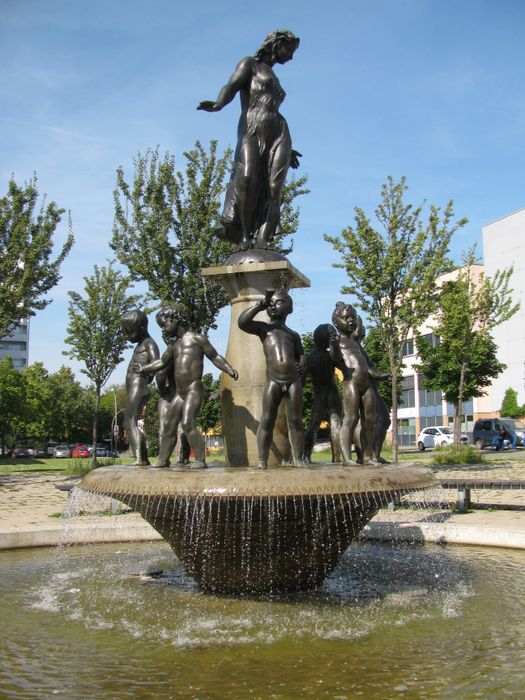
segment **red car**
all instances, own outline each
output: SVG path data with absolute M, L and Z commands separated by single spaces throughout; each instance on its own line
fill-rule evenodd
M 78 445 L 73 448 L 72 455 L 73 458 L 85 458 L 90 457 L 89 448 L 85 445 Z

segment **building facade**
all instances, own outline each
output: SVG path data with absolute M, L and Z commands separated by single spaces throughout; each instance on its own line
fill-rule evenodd
M 513 265 L 514 271 L 511 281 L 514 301 L 520 303 L 520 309 L 513 317 L 493 330 L 493 336 L 498 348 L 498 358 L 507 365 L 507 369 L 493 381 L 490 392 L 490 411 L 497 412 L 501 406 L 505 392 L 510 387 L 518 392 L 518 401 L 521 405 L 525 404 L 525 209 L 521 209 L 484 226 L 482 230 L 485 267 L 487 275 L 491 277 L 498 271 Z
M 9 356 L 12 358 L 15 369 L 21 369 L 28 366 L 29 348 L 29 319 L 22 321 L 12 332 L 10 335 L 0 339 L 0 360 Z
M 423 378 L 417 371 L 418 358 L 414 339 L 410 338 L 401 349 L 404 361 L 402 403 L 398 410 L 398 437 L 400 445 L 415 445 L 419 431 L 430 426 L 453 426 L 453 405 L 446 402 L 440 391 L 427 391 L 423 385 Z M 487 395 L 464 402 L 463 407 L 463 431 L 471 436 L 475 419 L 497 415 L 501 402 L 497 405 L 497 409 L 493 409 L 492 393 L 490 388 Z M 433 332 L 434 318 L 429 318 L 427 322 L 417 329 L 418 333 L 434 346 L 439 343 L 439 337 Z M 473 265 L 471 272 L 474 282 L 486 270 L 484 265 Z M 444 282 L 457 276 L 458 270 L 439 277 L 436 281 L 438 288 Z

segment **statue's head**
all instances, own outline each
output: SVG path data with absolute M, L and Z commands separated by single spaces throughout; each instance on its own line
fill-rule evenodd
M 148 320 L 146 314 L 138 308 L 125 314 L 121 319 L 121 326 L 124 333 L 128 339 L 133 342 L 137 341 L 147 333 L 148 325 Z
M 186 317 L 186 311 L 182 305 L 169 303 L 162 306 L 156 314 L 156 322 L 163 331 L 163 336 L 166 336 L 165 339 L 175 335 L 180 326 L 185 326 L 187 322 Z
M 255 59 L 261 59 L 268 56 L 272 65 L 276 63 L 284 63 L 292 59 L 294 53 L 300 43 L 300 39 L 294 35 L 291 31 L 283 29 L 279 29 L 269 33 L 260 47 L 255 54 Z
M 336 304 L 332 317 L 332 321 L 339 332 L 347 335 L 352 334 L 358 329 L 359 323 L 359 318 L 356 309 L 351 304 L 347 304 L 341 301 Z
M 291 297 L 284 289 L 276 289 L 273 294 L 267 310 L 268 316 L 271 318 L 284 318 L 293 312 L 293 302 Z
M 331 324 L 321 324 L 317 326 L 313 333 L 313 341 L 316 348 L 320 350 L 325 350 L 329 347 L 330 341 L 330 332 L 333 327 Z

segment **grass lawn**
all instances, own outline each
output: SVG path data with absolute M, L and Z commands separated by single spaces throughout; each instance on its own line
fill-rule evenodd
M 54 472 L 59 473 L 63 472 L 68 468 L 69 459 L 45 458 L 24 458 L 0 457 L 0 474 L 7 474 L 17 472 Z

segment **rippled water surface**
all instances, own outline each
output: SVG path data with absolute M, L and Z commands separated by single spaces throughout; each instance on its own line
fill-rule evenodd
M 525 676 L 523 649 L 525 638 L 525 552 L 480 548 L 363 544 L 351 547 L 330 579 L 315 593 L 252 598 L 212 595 L 201 592 L 185 574 L 167 544 L 146 544 L 77 547 L 0 553 L 0 587 L 2 614 L 0 697 L 11 698 L 201 698 L 371 698 L 475 698 L 524 697 Z M 164 571 L 157 579 L 139 574 L 149 567 Z

